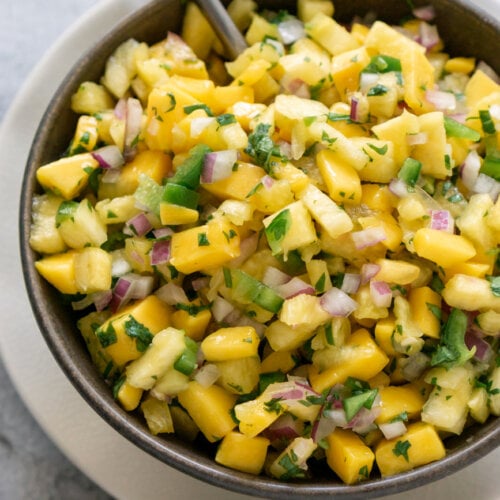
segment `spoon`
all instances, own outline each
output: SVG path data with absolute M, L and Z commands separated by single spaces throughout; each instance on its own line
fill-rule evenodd
M 229 57 L 234 59 L 245 50 L 248 46 L 243 36 L 230 17 L 220 0 L 196 0 L 197 4 L 221 41 Z

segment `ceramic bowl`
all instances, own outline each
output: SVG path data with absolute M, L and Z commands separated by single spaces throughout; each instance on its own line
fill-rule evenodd
M 178 0 L 154 0 L 112 29 L 104 39 L 96 41 L 94 48 L 83 55 L 61 84 L 44 115 L 33 143 L 24 175 L 20 215 L 21 249 L 25 280 L 32 307 L 41 331 L 50 349 L 66 375 L 92 408 L 116 430 L 143 450 L 169 465 L 192 476 L 217 486 L 258 497 L 283 498 L 327 497 L 360 499 L 396 493 L 428 483 L 453 473 L 482 457 L 500 444 L 500 419 L 490 419 L 485 424 L 469 427 L 461 436 L 446 439 L 447 457 L 439 461 L 393 477 L 376 477 L 356 485 L 348 486 L 339 482 L 330 470 L 319 471 L 313 480 L 288 485 L 268 477 L 250 475 L 231 470 L 215 463 L 212 450 L 184 442 L 171 435 L 154 436 L 149 433 L 142 416 L 124 411 L 114 400 L 110 390 L 93 367 L 81 337 L 75 326 L 75 318 L 70 308 L 61 302 L 59 294 L 35 272 L 34 263 L 37 257 L 29 245 L 32 195 L 40 190 L 35 179 L 36 168 L 58 158 L 66 149 L 75 128 L 77 117 L 70 109 L 70 98 L 83 80 L 97 80 L 103 71 L 106 60 L 117 46 L 130 37 L 150 43 L 164 39 L 167 30 L 179 31 L 183 14 L 182 2 Z M 500 74 L 500 24 L 485 12 L 479 11 L 465 0 L 431 0 L 425 3 L 434 5 L 437 15 L 437 25 L 449 53 L 453 55 L 469 55 L 485 61 Z M 401 0 L 335 0 L 335 19 L 348 22 L 356 14 L 362 15 L 374 10 L 381 20 L 396 23 L 409 12 L 408 2 Z M 293 8 L 294 2 L 271 0 L 260 4 L 270 9 Z M 425 2 L 415 1 L 417 7 Z

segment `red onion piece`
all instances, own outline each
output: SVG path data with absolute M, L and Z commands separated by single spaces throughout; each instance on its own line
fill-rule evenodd
M 214 300 L 212 304 L 211 311 L 215 320 L 220 323 L 226 318 L 233 312 L 235 311 L 235 307 L 231 303 L 225 299 L 219 296 L 217 296 Z
M 481 337 L 477 331 L 469 329 L 465 335 L 465 343 L 469 351 L 475 347 L 476 350 L 474 355 L 476 359 L 482 362 L 489 362 L 493 355 L 493 350 L 488 342 Z
M 161 240 L 154 242 L 151 253 L 151 265 L 158 265 L 166 263 L 170 260 L 171 252 L 171 240 Z
M 430 364 L 430 357 L 422 352 L 418 352 L 408 357 L 402 369 L 402 374 L 405 379 L 411 382 L 416 380 L 422 376 L 423 372 L 427 369 Z
M 434 20 L 436 15 L 435 11 L 434 6 L 430 5 L 426 5 L 428 6 L 417 7 L 412 10 L 413 15 L 417 18 L 426 21 L 430 21 Z
M 426 90 L 425 95 L 427 101 L 435 106 L 436 109 L 442 111 L 452 111 L 456 109 L 456 98 L 454 93 L 437 90 L 431 90 Z
M 357 308 L 358 304 L 345 293 L 337 288 L 333 287 L 320 298 L 320 304 L 323 309 L 332 316 L 337 317 L 347 317 Z
M 382 281 L 378 281 L 372 280 L 370 283 L 370 295 L 372 300 L 376 307 L 385 308 L 390 307 L 392 300 L 392 291 L 387 283 Z
M 428 137 L 427 133 L 423 132 L 419 133 L 411 134 L 406 135 L 407 144 L 411 146 L 416 145 L 426 144 L 428 141 Z
M 215 182 L 230 176 L 234 165 L 237 162 L 238 156 L 237 150 L 227 150 L 214 152 L 206 154 L 205 156 L 203 168 L 201 176 L 201 182 L 207 184 Z
M 370 263 L 366 263 L 362 265 L 361 272 L 361 284 L 365 284 L 369 282 L 380 270 L 380 266 L 377 264 Z
M 419 43 L 429 51 L 438 44 L 440 40 L 437 28 L 435 25 L 431 25 L 426 22 L 421 22 L 419 28 L 419 34 L 417 38 L 417 42 Z
M 341 289 L 344 292 L 348 294 L 355 293 L 358 291 L 361 281 L 361 275 L 353 273 L 345 273 L 343 279 Z
M 303 423 L 299 419 L 295 418 L 290 414 L 283 414 L 264 431 L 264 435 L 272 442 L 285 440 L 286 441 L 302 435 L 303 429 Z
M 383 226 L 374 226 L 366 228 L 360 231 L 355 231 L 350 234 L 354 242 L 356 249 L 361 250 L 365 248 L 373 246 L 380 242 L 385 240 L 387 237 Z
M 152 227 L 151 223 L 147 217 L 144 213 L 140 213 L 125 223 L 125 226 L 123 232 L 130 235 L 142 236 L 146 234 L 151 231 Z
M 390 192 L 400 198 L 406 197 L 408 194 L 408 186 L 403 180 L 398 178 L 395 178 L 391 180 L 389 184 L 389 188 Z
M 318 442 L 327 436 L 332 433 L 337 426 L 336 422 L 332 419 L 327 417 L 326 415 L 322 414 L 321 417 L 314 422 L 313 427 L 311 431 L 311 438 L 315 441 L 313 442 Z
M 469 152 L 460 168 L 460 173 L 463 184 L 470 190 L 473 190 L 477 180 L 481 166 L 481 159 L 476 150 L 473 150 Z
M 266 285 L 272 288 L 275 288 L 288 282 L 291 280 L 291 277 L 277 268 L 272 266 L 268 266 L 264 272 L 262 282 Z
M 115 145 L 108 145 L 110 146 L 105 146 L 94 151 L 90 154 L 98 161 L 100 167 L 104 169 L 117 169 L 121 167 L 124 163 L 124 159 L 122 154 L 119 148 Z
M 199 277 L 201 278 L 194 279 L 191 283 L 194 291 L 198 291 L 203 289 L 209 287 L 210 282 L 210 278 L 208 277 Z
M 175 233 L 174 232 L 171 228 L 167 227 L 164 227 L 156 229 L 153 230 L 153 234 L 157 240 L 158 239 L 165 238 L 173 235 Z
M 209 387 L 214 384 L 219 377 L 220 373 L 217 365 L 211 363 L 207 363 L 197 370 L 194 376 L 194 378 L 198 383 L 204 387 Z
M 303 80 L 286 75 L 281 79 L 280 83 L 283 88 L 285 92 L 303 98 L 310 99 L 310 92 L 309 87 Z
M 380 430 L 383 434 L 386 439 L 392 439 L 401 436 L 406 433 L 407 429 L 403 421 L 399 420 L 400 421 L 390 422 L 378 425 Z
M 101 182 L 107 184 L 112 184 L 116 183 L 119 178 L 121 173 L 121 169 L 119 168 L 110 168 L 106 170 L 105 171 L 101 178 Z
M 158 289 L 155 294 L 159 299 L 170 305 L 175 305 L 181 303 L 188 303 L 189 301 L 183 288 L 173 282 L 169 282 L 163 286 Z
M 268 175 L 264 175 L 266 176 L 262 177 L 261 182 L 264 188 L 269 189 L 273 186 L 275 182 L 273 178 Z
M 199 117 L 191 119 L 190 130 L 190 134 L 192 138 L 196 138 L 200 136 L 203 131 L 208 127 L 215 121 L 215 117 Z
M 127 105 L 126 124 L 125 133 L 125 155 L 127 160 L 131 160 L 135 156 L 136 148 L 142 125 L 143 108 L 139 100 L 134 98 L 127 98 Z
M 301 38 L 305 38 L 305 33 L 304 24 L 298 18 L 291 17 L 278 24 L 278 31 L 281 39 L 284 44 L 287 45 L 291 44 Z
M 453 218 L 448 210 L 430 210 L 430 228 L 451 233 L 455 232 L 454 231 L 454 222 Z
M 115 106 L 114 111 L 114 116 L 120 120 L 124 120 L 126 119 L 127 111 L 127 103 L 126 99 L 120 98 L 122 99 L 119 99 Z
M 475 193 L 479 193 L 488 194 L 495 203 L 500 193 L 500 183 L 494 179 L 480 172 L 472 190 Z
M 380 414 L 381 408 L 374 403 L 371 409 L 369 409 L 362 407 L 356 414 L 348 423 L 347 428 L 351 428 L 355 432 L 359 434 L 364 434 L 370 430 L 374 429 L 374 422 L 378 415 Z
M 258 245 L 259 237 L 258 233 L 255 233 L 250 236 L 244 239 L 240 243 L 240 255 L 230 261 L 231 267 L 235 268 L 240 266 L 244 262 L 252 255 L 254 254 L 256 250 Z
M 113 296 L 110 304 L 113 311 L 116 311 L 126 305 L 131 299 L 142 299 L 149 295 L 152 292 L 154 284 L 154 278 L 150 276 L 142 276 L 134 273 L 130 273 L 119 278 L 113 289 Z
M 314 295 L 315 291 L 314 287 L 297 277 L 294 277 L 286 283 L 275 288 L 276 292 L 284 298 L 288 299 L 296 296 L 302 294 Z
M 326 417 L 330 419 L 335 425 L 342 428 L 346 427 L 348 423 L 346 418 L 345 411 L 341 408 L 334 408 L 336 409 L 325 410 L 323 413 Z
M 366 94 L 369 90 L 371 88 L 377 84 L 379 79 L 380 74 L 374 73 L 370 73 L 362 72 L 360 76 L 360 90 L 361 92 Z M 352 105 L 351 107 L 351 112 L 352 110 Z

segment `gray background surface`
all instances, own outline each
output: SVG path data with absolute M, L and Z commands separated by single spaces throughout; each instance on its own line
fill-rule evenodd
M 45 435 L 17 395 L 0 359 L 0 500 L 103 500 L 111 498 L 94 484 L 66 459 Z M 42 56 L 62 33 L 83 13 L 96 4 L 98 0 L 0 0 L 1 13 L 0 24 L 0 123 L 5 115 L 16 93 Z

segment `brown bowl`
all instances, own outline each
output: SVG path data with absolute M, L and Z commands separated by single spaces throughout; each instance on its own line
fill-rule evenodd
M 35 178 L 37 167 L 59 158 L 69 144 L 78 118 L 70 109 L 70 98 L 83 80 L 97 80 L 103 71 L 106 60 L 117 46 L 130 37 L 150 43 L 163 39 L 168 31 L 179 31 L 183 13 L 182 1 L 178 0 L 155 0 L 123 21 L 81 58 L 60 86 L 43 117 L 32 146 L 25 172 L 21 196 L 20 223 L 20 247 L 26 285 L 33 310 L 41 331 L 50 349 L 66 375 L 92 408 L 121 434 L 146 452 L 167 464 L 194 477 L 217 486 L 259 497 L 278 498 L 330 497 L 363 499 L 404 491 L 430 482 L 451 474 L 481 458 L 500 444 L 500 418 L 490 418 L 485 424 L 471 426 L 460 436 L 446 440 L 447 456 L 439 461 L 396 476 L 372 479 L 352 486 L 341 484 L 331 472 L 320 473 L 314 479 L 298 483 L 287 484 L 268 477 L 251 475 L 228 469 L 215 463 L 209 449 L 184 442 L 174 436 L 154 436 L 150 434 L 141 416 L 125 412 L 113 399 L 111 391 L 94 368 L 75 323 L 75 318 L 70 308 L 62 303 L 59 294 L 35 271 L 34 264 L 37 256 L 29 246 L 32 195 L 40 190 Z M 436 8 L 438 29 L 450 54 L 472 56 L 485 61 L 500 74 L 500 26 L 497 20 L 463 0 L 417 0 L 416 5 L 432 4 Z M 394 23 L 409 14 L 408 2 L 401 0 L 335 0 L 335 19 L 347 22 L 356 14 L 362 15 L 374 10 L 380 19 Z M 283 0 L 271 0 L 258 2 L 273 10 L 294 6 L 295 2 Z

